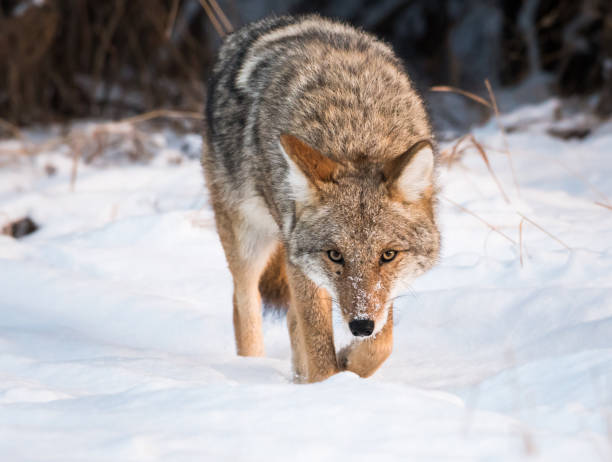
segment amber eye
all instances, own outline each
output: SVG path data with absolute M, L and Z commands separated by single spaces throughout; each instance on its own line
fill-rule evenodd
M 388 250 L 384 252 L 383 252 L 381 256 L 381 263 L 386 263 L 391 261 L 396 257 L 397 253 L 397 251 L 393 250 Z
M 330 260 L 334 262 L 340 264 L 344 262 L 343 257 L 341 253 L 335 250 L 329 250 L 327 253 Z

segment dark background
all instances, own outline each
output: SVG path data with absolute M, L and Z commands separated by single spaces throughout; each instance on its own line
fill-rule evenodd
M 430 92 L 431 85 L 451 85 L 486 97 L 484 79 L 488 78 L 504 106 L 539 101 L 552 95 L 589 98 L 591 109 L 603 118 L 612 114 L 612 2 L 608 0 L 533 0 L 523 1 L 501 0 L 382 0 L 325 1 L 321 0 L 218 0 L 218 4 L 234 28 L 269 14 L 316 12 L 358 25 L 388 41 L 405 61 L 408 70 L 434 112 L 434 120 L 438 128 L 458 127 L 484 120 L 489 113 L 461 96 Z M 205 97 L 205 81 L 223 33 L 223 22 L 207 2 L 208 10 L 197 0 L 0 0 L 0 118 L 17 125 L 57 122 L 86 117 L 122 117 L 161 108 L 201 111 Z M 217 25 L 210 19 L 212 9 Z

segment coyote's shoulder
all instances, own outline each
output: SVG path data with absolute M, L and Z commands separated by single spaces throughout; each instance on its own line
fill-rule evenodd
M 266 300 L 289 305 L 288 318 L 297 375 L 309 380 L 318 380 L 344 367 L 368 376 L 390 352 L 393 296 L 437 260 L 439 241 L 434 212 L 434 160 L 432 135 L 425 108 L 398 58 L 386 44 L 361 30 L 316 16 L 265 18 L 241 29 L 225 39 L 210 80 L 206 110 L 207 147 L 202 158 L 219 231 L 234 280 L 234 323 L 239 354 L 262 355 L 259 286 Z M 337 357 L 331 333 L 331 300 L 335 301 L 357 342 Z

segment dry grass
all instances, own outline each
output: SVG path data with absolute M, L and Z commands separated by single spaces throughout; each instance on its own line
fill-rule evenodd
M 121 119 L 116 123 L 137 123 L 154 119 L 159 118 L 182 119 L 191 119 L 204 120 L 204 115 L 198 112 L 161 109 L 156 109 L 136 116 L 134 116 Z
M 475 137 L 472 133 L 468 133 L 459 138 L 452 146 L 451 149 L 442 150 L 440 162 L 450 166 L 457 162 L 463 153 L 472 147 L 476 149 L 480 156 L 482 158 L 489 173 L 496 184 L 500 192 L 506 203 L 510 203 L 510 200 L 496 174 L 495 174 L 490 162 L 489 157 L 484 147 Z M 470 143 L 466 145 L 466 141 Z M 461 149 L 458 148 L 463 145 Z
M 140 129 L 139 125 L 145 122 L 151 122 L 155 119 L 177 120 L 182 121 L 193 120 L 200 121 L 204 118 L 203 114 L 196 112 L 162 109 L 157 109 L 142 114 L 113 121 L 93 124 L 82 127 L 71 127 L 65 134 L 53 137 L 41 143 L 35 144 L 27 138 L 19 127 L 0 119 L 0 127 L 4 128 L 20 141 L 20 147 L 13 149 L 0 148 L 0 155 L 4 154 L 9 156 L 6 160 L 6 164 L 47 151 L 57 149 L 62 146 L 66 146 L 72 159 L 72 165 L 70 181 L 70 187 L 73 191 L 77 181 L 79 165 L 82 161 L 87 164 L 95 162 L 115 162 L 125 160 L 132 162 L 140 162 L 150 160 L 154 155 L 157 146 L 152 145 L 149 134 L 144 130 Z M 110 153 L 115 153 L 115 158 L 109 158 Z
M 208 0 L 208 1 L 219 18 L 225 29 L 227 34 L 232 33 L 234 29 L 232 25 L 223 11 L 218 4 L 219 3 L 215 0 Z
M 440 152 L 440 162 L 449 166 L 451 166 L 457 162 L 458 162 L 461 156 L 468 148 L 460 149 L 459 148 L 464 141 L 470 137 L 471 133 L 468 133 L 458 138 L 452 146 Z
M 491 104 L 483 98 L 471 92 L 454 87 L 450 86 L 434 86 L 430 87 L 430 91 L 439 92 L 448 92 L 453 93 L 460 94 L 486 107 L 491 108 Z
M 501 152 L 505 153 L 508 157 L 513 179 L 517 192 L 520 196 L 520 190 L 515 171 L 504 127 L 500 119 L 500 114 L 496 98 L 489 80 L 486 78 L 484 82 L 489 96 L 489 101 L 471 92 L 454 87 L 448 86 L 435 86 L 430 88 L 431 91 L 438 92 L 449 92 L 462 95 L 470 99 L 491 110 L 492 114 L 495 118 L 502 137 L 503 147 Z M 472 134 L 467 136 L 471 136 L 471 140 L 483 157 L 488 166 L 490 166 L 486 157 L 486 152 L 482 149 L 482 145 L 478 143 Z M 502 191 L 505 200 L 509 203 L 509 200 L 495 176 L 496 182 Z M 463 140 L 462 136 L 459 141 Z
M 487 151 L 495 151 L 505 154 L 508 158 L 517 194 L 521 194 L 504 128 L 500 120 L 500 115 L 495 96 L 489 81 L 486 78 L 485 83 L 490 101 L 485 100 L 479 96 L 467 91 L 453 87 L 443 86 L 432 87 L 431 91 L 458 93 L 492 110 L 492 114 L 495 118 L 502 137 L 503 149 L 498 149 L 485 146 L 477 140 L 473 133 L 468 133 L 462 136 L 450 147 L 441 152 L 440 162 L 450 167 L 460 161 L 462 154 L 471 148 L 475 148 L 478 153 L 483 160 L 489 174 L 497 186 L 500 193 L 506 203 L 512 206 L 512 202 L 506 193 L 490 162 Z M 518 227 L 519 243 L 500 230 L 499 228 L 480 216 L 448 198 L 442 195 L 442 198 L 464 212 L 470 214 L 493 231 L 499 234 L 513 244 L 518 245 L 518 251 L 521 268 L 524 264 L 523 247 L 523 225 L 526 221 L 568 250 L 572 249 L 569 245 L 532 219 L 515 209 L 514 211 L 521 219 Z M 607 197 L 585 179 L 579 177 L 586 183 L 607 202 L 595 202 L 595 204 L 612 210 Z
M 496 184 L 501 195 L 507 204 L 512 205 L 512 203 L 495 173 L 492 167 L 485 149 L 483 145 L 476 140 L 472 133 L 468 133 L 457 140 L 449 150 L 443 151 L 442 156 L 442 162 L 449 166 L 451 166 L 459 161 L 460 154 L 471 147 L 475 148 L 483 160 L 490 175 Z M 523 250 L 523 223 L 526 221 L 534 226 L 563 247 L 568 250 L 572 249 L 569 245 L 532 219 L 515 209 L 514 211 L 521 219 L 518 229 L 519 239 L 518 243 L 503 232 L 499 228 L 473 212 L 445 196 L 440 196 L 445 200 L 464 212 L 474 217 L 493 231 L 499 234 L 514 245 L 518 245 L 519 255 L 519 259 L 522 267 L 524 265 Z M 594 203 L 612 210 L 612 206 L 597 202 Z M 465 144 L 466 140 L 471 144 L 459 150 L 460 145 Z
M 601 202 L 595 201 L 594 203 L 599 206 L 603 207 L 609 210 L 612 210 L 612 206 Z
M 510 203 L 510 200 L 504 190 L 499 180 L 495 174 L 492 168 L 487 154 L 482 145 L 477 141 L 473 135 L 470 135 L 469 139 L 470 139 L 472 143 L 476 148 L 478 152 L 482 158 L 491 176 L 497 185 L 500 192 L 506 203 Z
M 174 119 L 190 119 L 203 120 L 203 115 L 199 113 L 173 110 L 159 109 L 139 115 L 97 125 L 93 131 L 83 130 L 76 130 L 66 138 L 73 154 L 73 165 L 70 184 L 71 190 L 74 190 L 77 178 L 78 166 L 81 160 L 87 163 L 91 163 L 102 156 L 107 152 L 113 150 L 121 150 L 124 156 L 131 161 L 144 161 L 153 158 L 155 146 L 150 146 L 148 135 L 139 129 L 137 124 L 159 118 Z

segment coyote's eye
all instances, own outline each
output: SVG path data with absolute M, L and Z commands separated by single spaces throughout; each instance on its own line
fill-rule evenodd
M 341 265 L 344 261 L 343 257 L 341 253 L 335 250 L 329 250 L 327 253 L 330 260 Z
M 388 250 L 384 252 L 383 252 L 381 256 L 381 263 L 386 263 L 391 261 L 396 257 L 397 253 L 397 251 L 393 250 Z

